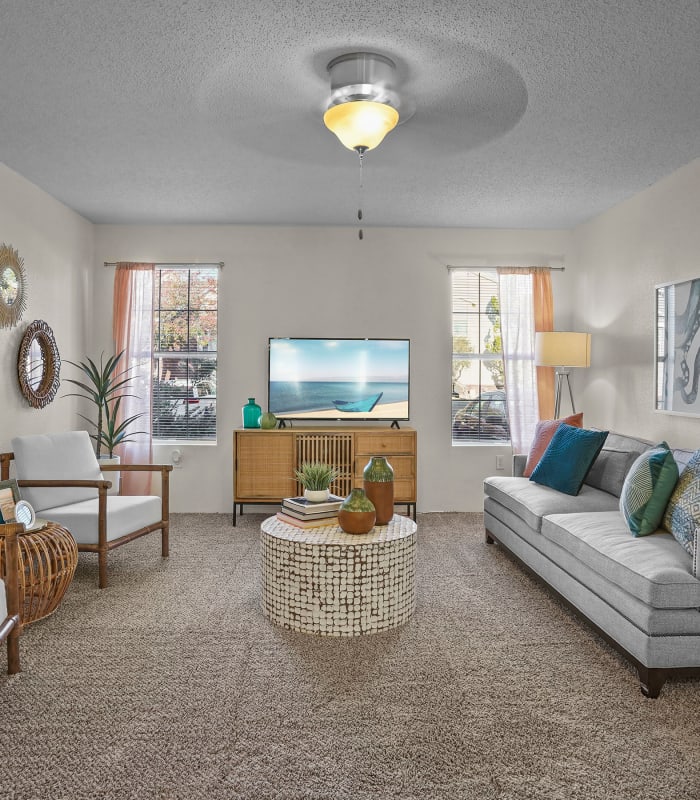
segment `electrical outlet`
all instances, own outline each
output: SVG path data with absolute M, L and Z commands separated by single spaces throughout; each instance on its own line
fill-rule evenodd
M 182 469 L 182 454 L 181 450 L 177 449 L 173 449 L 171 452 L 171 459 L 174 469 Z
M 496 470 L 504 470 L 504 456 L 502 455 L 497 455 L 496 458 Z

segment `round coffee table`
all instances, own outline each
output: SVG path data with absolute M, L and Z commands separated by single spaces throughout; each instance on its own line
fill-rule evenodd
M 408 517 L 395 515 L 387 525 L 375 527 L 370 533 L 362 535 L 345 534 L 336 523 L 317 528 L 301 529 L 271 517 L 262 522 L 261 531 L 262 601 L 265 616 L 274 623 L 289 630 L 331 636 L 349 637 L 389 630 L 405 623 L 415 611 L 415 580 L 416 524 Z

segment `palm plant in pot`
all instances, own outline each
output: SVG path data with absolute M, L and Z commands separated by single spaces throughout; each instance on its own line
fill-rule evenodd
M 328 499 L 330 492 L 330 485 L 339 477 L 340 473 L 338 469 L 326 463 L 316 461 L 312 462 L 303 462 L 299 468 L 295 470 L 295 477 L 304 488 L 304 497 L 311 502 L 322 502 Z
M 96 443 L 95 451 L 97 458 L 105 463 L 119 463 L 119 457 L 114 451 L 117 446 L 133 440 L 134 436 L 145 432 L 129 430 L 130 426 L 144 414 L 135 414 L 118 421 L 119 411 L 123 397 L 129 396 L 130 380 L 129 369 L 119 370 L 119 363 L 124 353 L 122 350 L 119 354 L 109 357 L 105 362 L 104 353 L 100 357 L 99 365 L 90 358 L 78 363 L 70 361 L 65 362 L 79 369 L 86 376 L 84 381 L 67 378 L 66 381 L 77 386 L 81 391 L 64 395 L 81 397 L 94 404 L 96 411 L 96 421 L 82 414 L 78 414 L 91 428 L 90 436 Z M 119 477 L 115 475 L 115 482 L 118 486 Z

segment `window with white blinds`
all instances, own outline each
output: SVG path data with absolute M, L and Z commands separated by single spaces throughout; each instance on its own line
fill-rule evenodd
M 510 434 L 507 416 L 501 330 L 501 314 L 498 289 L 499 285 L 497 271 L 451 268 L 452 314 L 452 444 L 508 443 Z
M 153 414 L 152 427 L 154 440 L 192 440 L 203 441 L 216 439 L 217 355 L 218 269 L 214 267 L 171 267 L 163 265 L 154 269 L 153 314 Z

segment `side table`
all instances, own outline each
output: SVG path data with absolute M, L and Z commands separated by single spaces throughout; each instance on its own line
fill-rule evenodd
M 43 528 L 19 534 L 17 538 L 19 547 L 19 584 L 21 625 L 26 625 L 50 615 L 59 605 L 74 575 L 77 566 L 78 556 L 77 544 L 68 530 L 53 522 L 47 522 Z M 0 574 L 4 556 L 4 547 L 0 547 Z
M 416 523 L 408 517 L 395 515 L 387 525 L 377 526 L 365 535 L 346 534 L 333 520 L 327 526 L 304 530 L 271 517 L 263 521 L 261 528 L 262 596 L 264 614 L 270 621 L 289 630 L 331 636 L 350 637 L 390 630 L 407 622 L 415 610 L 415 581 Z

